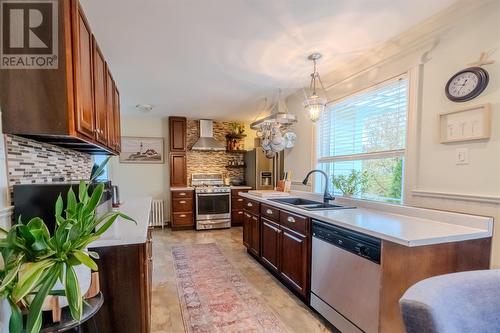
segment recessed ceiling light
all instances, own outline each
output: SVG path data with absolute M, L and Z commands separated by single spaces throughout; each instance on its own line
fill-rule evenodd
M 142 112 L 148 112 L 152 111 L 153 107 L 153 105 L 149 104 L 137 104 L 136 107 L 136 109 Z

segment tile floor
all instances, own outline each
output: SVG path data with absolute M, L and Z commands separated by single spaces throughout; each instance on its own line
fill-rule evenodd
M 153 281 L 152 316 L 152 333 L 183 333 L 184 329 L 182 321 L 172 260 L 171 251 L 171 246 L 215 242 L 226 257 L 243 275 L 264 299 L 291 331 L 301 333 L 331 332 L 331 328 L 326 326 L 324 322 L 259 264 L 247 254 L 242 244 L 242 228 L 232 228 L 230 229 L 201 232 L 191 231 L 179 231 L 173 232 L 169 229 L 162 230 L 158 229 L 153 232 L 153 252 L 154 258 Z

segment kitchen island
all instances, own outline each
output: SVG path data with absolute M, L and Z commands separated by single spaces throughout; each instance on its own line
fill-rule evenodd
M 318 311 L 342 331 L 387 332 L 404 332 L 398 301 L 408 287 L 427 277 L 454 272 L 489 268 L 493 222 L 492 218 L 394 205 L 377 204 L 341 199 L 334 202 L 347 205 L 355 204 L 359 208 L 349 209 L 312 211 L 248 193 L 239 193 L 244 199 L 244 215 L 243 242 L 249 254 L 255 258 L 304 301 Z M 364 255 L 365 246 L 353 246 L 350 251 L 338 251 L 342 244 L 341 237 L 337 238 L 338 243 L 327 247 L 318 228 L 326 226 L 355 236 L 347 241 L 365 240 L 370 244 L 374 244 L 376 254 Z M 292 192 L 291 197 L 311 198 L 312 193 Z M 331 306 L 325 299 L 343 299 L 339 305 Z
M 104 304 L 100 311 L 96 314 L 95 319 L 99 332 L 145 333 L 150 332 L 152 272 L 152 240 L 150 231 L 148 227 L 152 197 L 131 197 L 124 199 L 122 204 L 116 210 L 134 219 L 137 223 L 120 218 L 105 232 L 101 238 L 90 245 L 89 249 L 98 253 L 100 257 L 97 261 L 99 269 L 99 277 L 100 287 L 104 297 Z M 85 324 L 84 332 L 96 332 L 93 323 Z

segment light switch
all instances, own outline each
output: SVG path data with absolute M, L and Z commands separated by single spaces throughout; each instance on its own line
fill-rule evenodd
M 457 148 L 456 151 L 456 165 L 464 165 L 469 164 L 468 148 Z

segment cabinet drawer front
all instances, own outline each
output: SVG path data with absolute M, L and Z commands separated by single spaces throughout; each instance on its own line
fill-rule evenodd
M 173 199 L 172 202 L 172 211 L 175 212 L 192 212 L 193 210 L 193 200 L 190 198 L 185 198 L 183 199 Z
M 243 220 L 244 214 L 243 210 L 233 210 L 231 214 L 231 226 L 240 226 L 243 224 Z
M 244 208 L 244 198 L 243 198 L 239 196 L 232 196 L 232 201 L 231 203 L 232 209 L 236 210 L 237 209 L 239 210 Z
M 185 190 L 187 191 L 172 191 L 172 198 L 185 198 L 192 199 L 193 197 L 193 191 L 189 191 Z
M 261 204 L 261 210 L 260 208 L 261 216 L 262 216 L 275 221 L 279 221 L 279 209 L 267 205 Z
M 173 213 L 172 216 L 172 223 L 174 227 L 183 226 L 194 226 L 193 215 L 192 213 Z
M 306 217 L 290 213 L 285 211 L 281 211 L 280 214 L 280 224 L 292 230 L 302 234 L 303 235 L 308 235 L 309 233 L 307 232 L 308 224 L 308 218 Z
M 260 211 L 260 206 L 259 202 L 258 202 L 251 200 L 245 198 L 243 202 L 244 206 L 243 208 L 247 211 L 253 214 L 257 214 L 258 215 Z

